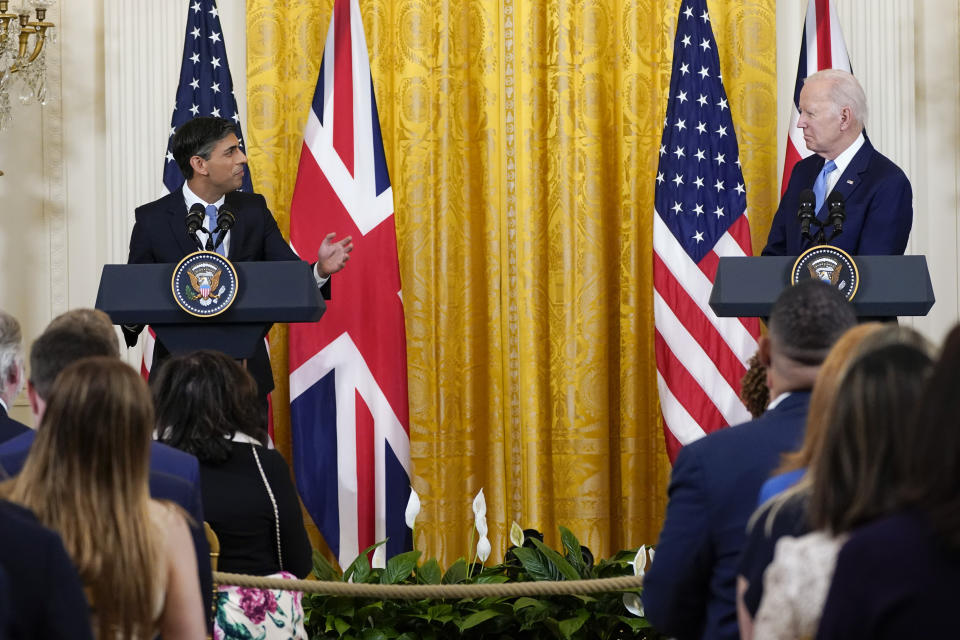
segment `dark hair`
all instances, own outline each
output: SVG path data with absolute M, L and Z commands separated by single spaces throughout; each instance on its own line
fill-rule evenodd
M 89 324 L 82 323 L 68 324 L 61 322 L 47 328 L 33 343 L 30 353 L 30 381 L 41 398 L 47 401 L 56 378 L 61 371 L 74 362 L 87 357 L 100 356 L 119 358 L 118 339 L 111 325 L 105 328 L 101 325 L 93 323 Z
M 196 456 L 201 462 L 223 462 L 229 455 L 232 445 L 230 439 L 238 432 L 250 436 L 266 446 L 267 434 L 263 423 L 256 383 L 247 371 L 234 360 L 220 352 L 210 351 L 198 351 L 188 354 L 169 358 L 151 378 L 150 383 L 155 408 L 158 439 L 162 442 Z
M 238 129 L 232 120 L 216 117 L 197 117 L 186 122 L 177 129 L 171 140 L 171 152 L 185 178 L 189 181 L 193 176 L 193 169 L 189 160 L 194 156 L 199 156 L 208 160 L 213 149 L 220 140 L 232 133 L 239 137 Z
M 768 326 L 771 339 L 776 341 L 780 353 L 801 364 L 815 366 L 822 363 L 835 341 L 848 329 L 856 324 L 856 317 L 852 306 L 837 289 L 818 280 L 811 279 L 785 289 L 776 300 L 772 308 Z
M 838 534 L 893 511 L 901 500 L 911 441 L 917 437 L 910 428 L 932 363 L 931 358 L 923 349 L 911 344 L 895 343 L 864 352 L 854 360 L 837 384 L 838 388 L 831 412 L 826 424 L 822 449 L 811 462 L 812 484 L 810 503 L 810 523 L 816 529 L 826 529 Z
M 918 507 L 928 515 L 935 530 L 946 544 L 955 549 L 960 549 L 960 432 L 956 425 L 960 414 L 960 395 L 957 388 L 958 371 L 960 371 L 960 325 L 956 325 L 948 334 L 939 359 L 934 367 L 912 424 L 911 438 L 906 444 L 908 452 L 902 508 Z
M 740 400 L 755 419 L 764 413 L 769 402 L 769 389 L 766 384 L 767 369 L 760 361 L 759 355 L 755 354 L 747 361 L 749 367 L 741 379 Z

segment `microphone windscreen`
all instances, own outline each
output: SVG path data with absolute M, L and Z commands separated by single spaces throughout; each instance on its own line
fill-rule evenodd
M 828 195 L 827 200 L 829 207 L 833 207 L 837 205 L 844 206 L 844 199 L 842 195 L 835 190 Z
M 194 203 L 191 207 L 186 217 L 186 222 L 188 233 L 193 233 L 197 231 L 202 227 L 203 223 L 205 209 L 203 205 L 199 203 Z
M 217 222 L 218 228 L 225 232 L 231 229 L 235 222 L 235 214 L 224 205 L 219 208 Z
M 804 189 L 799 195 L 800 202 L 801 206 L 807 204 L 811 206 L 815 206 L 816 198 L 814 192 L 810 189 Z

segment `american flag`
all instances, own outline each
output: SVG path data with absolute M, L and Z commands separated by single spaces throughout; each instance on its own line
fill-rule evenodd
M 215 0 L 190 0 L 189 5 L 180 75 L 168 138 L 168 143 L 164 162 L 162 194 L 166 194 L 180 188 L 184 181 L 184 177 L 172 154 L 170 143 L 176 129 L 192 118 L 200 116 L 212 116 L 229 118 L 235 122 L 240 140 L 240 147 L 245 151 L 236 99 L 234 93 L 218 11 Z M 144 378 L 149 378 L 156 335 L 149 327 L 143 334 L 141 373 Z M 245 167 L 242 191 L 252 192 L 252 187 L 249 167 Z
M 297 180 L 291 207 L 291 244 L 300 255 L 311 255 L 328 232 L 353 235 L 355 247 L 348 266 L 332 278 L 332 300 L 320 323 L 290 326 L 290 392 L 295 474 L 301 498 L 343 568 L 347 567 L 365 547 L 389 538 L 373 555 L 373 565 L 382 567 L 386 557 L 410 549 L 410 535 L 403 518 L 410 491 L 410 459 L 405 334 L 392 193 L 382 141 L 363 25 L 357 0 L 336 0 L 304 137 Z
M 829 0 L 809 0 L 805 19 L 794 92 L 790 126 L 788 132 L 781 190 L 781 195 L 786 191 L 791 173 L 796 163 L 813 154 L 806 147 L 802 131 L 797 126 L 799 115 L 799 97 L 805 78 L 815 72 L 831 68 L 852 71 L 845 43 L 835 9 Z
M 756 351 L 759 328 L 757 319 L 718 318 L 707 305 L 719 257 L 752 255 L 744 182 L 729 105 L 721 80 L 719 59 L 705 0 L 687 0 L 681 4 L 675 39 L 671 83 L 655 187 L 654 244 L 654 288 L 655 342 L 659 394 L 668 454 L 672 460 L 680 447 L 716 429 L 745 421 L 750 417 L 738 396 L 745 363 Z

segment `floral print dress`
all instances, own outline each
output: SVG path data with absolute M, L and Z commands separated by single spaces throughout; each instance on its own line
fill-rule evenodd
M 220 586 L 217 595 L 214 640 L 306 640 L 307 636 L 304 626 L 304 614 L 302 604 L 302 593 L 297 591 L 270 590 L 231 586 Z M 291 579 L 297 578 L 292 574 L 284 571 L 270 576 Z

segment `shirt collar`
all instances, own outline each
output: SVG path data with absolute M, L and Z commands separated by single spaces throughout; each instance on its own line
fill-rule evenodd
M 9 413 L 9 411 L 6 402 L 2 399 L 4 398 L 0 397 L 0 407 L 5 413 Z
M 769 403 L 766 410 L 770 411 L 780 404 L 791 395 L 791 392 L 784 392 L 780 394 Z
M 855 141 L 834 159 L 834 162 L 836 166 L 837 176 L 841 176 L 844 172 L 849 164 L 865 142 L 865 138 L 861 132 Z
M 189 187 L 187 182 L 184 182 L 182 190 L 183 195 L 188 212 L 194 203 L 199 203 L 205 207 L 210 204 L 214 205 L 219 209 L 225 201 L 225 195 L 220 197 L 216 202 L 208 203 L 195 194 Z

